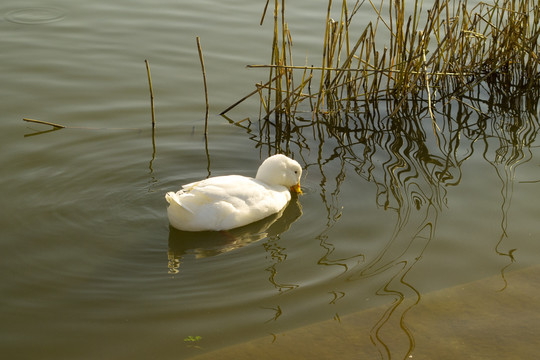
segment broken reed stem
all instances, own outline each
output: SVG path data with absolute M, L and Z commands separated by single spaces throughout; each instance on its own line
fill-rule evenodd
M 293 97 L 299 98 L 302 96 L 301 91 L 307 84 L 311 79 L 311 75 L 307 80 L 303 82 L 295 89 L 293 89 L 292 94 L 287 96 L 274 106 L 274 108 L 269 111 L 267 111 L 267 115 L 263 118 L 265 119 L 269 119 L 269 117 L 273 112 L 277 111 L 284 102 L 290 100 L 290 97 L 295 96 Z M 294 101 L 294 98 L 292 104 L 295 104 L 299 101 Z M 291 107 L 287 107 L 288 110 Z
M 198 49 L 199 57 L 201 65 L 203 78 L 206 105 L 205 122 L 205 126 L 204 135 L 207 136 L 208 134 L 208 123 L 209 107 L 208 96 L 207 85 L 205 68 L 202 50 L 199 37 L 196 37 L 196 40 Z
M 264 20 L 267 10 L 269 3 L 270 0 L 267 0 L 266 4 L 264 8 L 262 16 L 260 22 L 260 24 L 262 27 Z
M 52 127 L 60 129 L 61 128 L 65 128 L 67 127 L 59 124 L 44 121 L 32 119 L 27 118 L 23 118 L 23 121 L 34 123 L 35 123 L 52 126 Z
M 147 73 L 148 78 L 150 95 L 151 105 L 152 124 L 152 128 L 155 128 L 155 114 L 154 101 L 154 97 L 150 71 L 149 66 L 148 60 L 145 59 L 145 62 Z
M 365 72 L 366 75 L 370 75 L 380 73 L 403 73 L 417 75 L 421 75 L 425 74 L 425 71 L 407 71 L 393 68 L 400 66 L 398 65 L 394 65 L 388 68 L 376 68 L 372 65 L 362 61 L 366 67 L 372 68 L 368 70 L 364 68 L 354 68 L 332 67 L 306 66 L 277 65 L 273 64 L 260 64 L 246 65 L 247 68 L 270 68 L 302 70 L 320 70 L 342 72 Z M 448 76 L 455 77 L 476 75 L 478 73 L 472 72 L 462 72 L 458 73 L 446 72 L 428 72 L 429 75 L 434 76 Z
M 225 114 L 232 109 L 250 97 L 256 93 L 260 91 L 258 86 L 256 89 L 239 100 L 221 112 L 220 115 L 224 115 Z M 261 87 L 265 87 L 269 86 L 270 83 L 275 80 L 278 76 L 276 76 L 264 85 L 260 85 Z

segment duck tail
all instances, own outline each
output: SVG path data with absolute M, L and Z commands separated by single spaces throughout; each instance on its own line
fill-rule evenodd
M 167 192 L 165 196 L 166 201 L 170 204 L 174 201 L 174 202 L 178 203 L 176 196 L 176 193 L 172 192 Z
M 195 213 L 179 199 L 178 193 L 172 192 L 167 192 L 165 196 L 166 201 L 172 206 L 174 207 L 178 206 L 192 214 Z

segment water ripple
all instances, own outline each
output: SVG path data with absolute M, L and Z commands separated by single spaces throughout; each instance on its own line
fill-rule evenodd
M 39 24 L 43 24 L 55 22 L 63 20 L 67 14 L 64 10 L 52 7 L 25 7 L 27 8 L 16 9 L 8 11 L 4 16 L 6 20 L 14 23 L 32 25 Z

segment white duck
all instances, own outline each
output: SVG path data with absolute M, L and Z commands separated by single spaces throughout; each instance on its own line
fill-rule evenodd
M 186 231 L 214 231 L 227 230 L 243 226 L 262 219 L 280 211 L 287 205 L 291 198 L 290 190 L 301 194 L 300 183 L 302 169 L 298 162 L 284 155 L 278 154 L 268 158 L 260 165 L 255 178 L 234 175 L 214 177 L 185 185 L 177 192 L 169 192 L 164 196 L 169 204 L 167 211 L 170 224 L 175 228 Z

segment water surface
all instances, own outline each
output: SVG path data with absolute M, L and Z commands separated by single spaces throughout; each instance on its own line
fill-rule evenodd
M 401 298 L 420 302 L 424 294 L 499 273 L 503 290 L 506 272 L 537 264 L 540 251 L 538 220 L 539 173 L 538 110 L 521 98 L 502 112 L 501 107 L 483 108 L 488 117 L 480 123 L 474 112 L 454 107 L 439 109 L 442 143 L 437 145 L 429 123 L 421 122 L 417 130 L 400 127 L 388 120 L 362 117 L 348 119 L 350 134 L 307 127 L 287 147 L 304 168 L 304 195 L 294 200 L 277 221 L 257 224 L 230 234 L 187 234 L 168 229 L 164 193 L 196 179 L 232 173 L 252 176 L 263 158 L 276 151 L 276 143 L 258 127 L 259 104 L 251 99 L 228 114 L 233 121 L 252 119 L 235 126 L 217 113 L 253 89 L 254 83 L 267 78 L 266 72 L 244 69 L 245 64 L 269 62 L 271 37 L 270 18 L 258 26 L 264 4 L 239 0 L 226 2 L 134 1 L 78 3 L 59 1 L 9 2 L 0 6 L 1 83 L 0 90 L 2 155 L 0 159 L 1 239 L 1 353 L 7 358 L 76 359 L 144 359 L 148 358 L 181 359 L 259 337 L 269 337 L 305 325 L 338 318 L 361 310 L 390 305 Z M 316 57 L 327 3 L 300 1 L 287 7 L 298 54 Z M 208 140 L 203 137 L 205 103 L 200 66 L 194 37 L 201 37 L 209 87 L 210 109 Z M 155 94 L 156 130 L 152 133 L 145 59 L 149 60 Z M 53 131 L 47 126 L 23 123 L 23 116 L 58 123 L 69 128 Z M 372 12 L 358 17 L 369 21 Z

